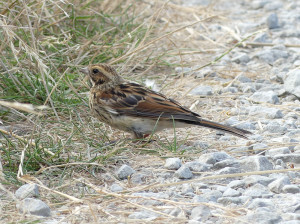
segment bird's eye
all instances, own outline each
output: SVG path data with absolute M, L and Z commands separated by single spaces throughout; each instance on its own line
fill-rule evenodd
M 94 69 L 91 71 L 95 74 L 99 72 L 99 70 L 98 69 Z

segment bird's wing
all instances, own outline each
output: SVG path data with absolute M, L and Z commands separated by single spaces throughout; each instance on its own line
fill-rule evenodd
M 126 84 L 121 84 L 117 87 L 103 92 L 96 98 L 100 101 L 99 103 L 106 106 L 110 111 L 120 115 L 126 115 L 142 117 L 146 117 L 156 119 L 173 119 L 178 120 L 197 121 L 201 120 L 200 116 L 197 114 L 184 107 L 174 100 L 170 99 L 163 95 L 146 88 L 138 84 L 132 83 L 124 83 Z

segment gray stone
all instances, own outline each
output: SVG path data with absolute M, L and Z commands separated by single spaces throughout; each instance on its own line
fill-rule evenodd
M 217 202 L 222 204 L 224 205 L 235 204 L 239 204 L 241 203 L 241 199 L 238 197 L 222 197 L 218 199 Z
M 223 197 L 236 197 L 241 195 L 242 194 L 238 191 L 231 188 L 229 188 L 223 193 Z
M 240 173 L 242 171 L 238 168 L 232 167 L 226 167 L 216 172 L 217 175 L 228 174 Z
M 119 179 L 124 180 L 122 179 L 127 179 L 129 177 L 134 173 L 135 173 L 135 170 L 133 169 L 129 166 L 125 164 L 123 165 L 118 169 L 117 173 L 116 173 Z
M 262 50 L 256 53 L 255 57 L 257 57 L 261 60 L 269 64 L 273 65 L 277 59 L 278 60 L 280 58 L 288 58 L 289 55 L 287 51 L 285 50 L 273 48 L 274 49 L 268 49 Z
M 238 64 L 247 64 L 250 60 L 250 56 L 249 58 L 248 54 L 244 53 L 242 53 L 238 55 L 233 58 L 232 61 Z
M 192 186 L 191 185 L 191 184 L 186 183 L 182 185 L 181 191 L 183 194 L 194 193 L 194 190 Z
M 191 179 L 193 176 L 193 174 L 190 169 L 186 166 L 182 166 L 175 172 L 175 176 L 179 178 L 180 179 Z
M 260 184 L 256 183 L 258 184 L 253 185 L 253 186 L 246 189 L 243 195 L 245 196 L 249 196 L 253 198 L 271 197 L 272 195 L 269 191 L 264 185 Z
M 266 150 L 268 147 L 269 146 L 263 143 L 256 143 L 254 144 L 249 146 L 249 150 L 253 150 L 253 153 L 257 154 L 261 152 Z
M 283 116 L 283 114 L 281 110 L 277 108 L 270 108 L 259 106 L 250 106 L 252 107 L 248 107 L 249 111 L 249 115 L 252 116 L 261 116 L 265 118 L 271 119 L 275 119 L 282 118 Z
M 248 209 L 256 209 L 260 207 L 267 207 L 272 208 L 274 207 L 274 203 L 270 200 L 272 199 L 259 198 L 255 198 L 248 206 Z
M 206 189 L 202 190 L 203 192 L 203 196 L 209 201 L 213 202 L 217 202 L 218 198 L 222 197 L 222 193 L 220 191 L 216 190 L 204 190 Z
M 213 91 L 211 86 L 199 86 L 195 88 L 190 92 L 190 94 L 195 95 L 202 95 L 206 96 L 213 95 Z
M 157 193 L 151 192 L 135 192 L 137 193 L 132 193 L 133 196 L 142 197 L 140 198 L 135 198 L 130 200 L 134 202 L 138 201 L 142 204 L 144 205 L 151 206 L 158 206 L 163 205 L 163 202 L 155 199 L 168 199 L 169 197 L 170 196 L 166 193 L 161 192 Z M 145 198 L 149 198 L 150 199 L 145 199 Z
M 193 161 L 185 163 L 185 166 L 189 168 L 191 171 L 198 172 L 204 172 L 209 170 L 212 166 L 207 164 L 202 163 L 198 161 Z
M 267 91 L 263 92 L 256 92 L 251 96 L 250 97 L 251 100 L 257 103 L 266 103 L 277 104 L 279 103 L 279 99 L 277 95 L 274 91 Z
M 198 140 L 194 142 L 193 145 L 195 148 L 199 149 L 203 149 L 204 150 L 209 148 L 209 144 L 207 142 L 203 142 L 203 141 Z
M 15 193 L 16 198 L 20 199 L 21 200 L 25 198 L 38 197 L 39 195 L 39 190 L 37 185 L 35 184 L 24 184 L 26 185 L 22 185 Z
M 246 186 L 250 186 L 254 185 L 258 183 L 263 185 L 266 186 L 272 182 L 273 180 L 274 182 L 274 178 L 266 177 L 267 176 L 256 175 L 253 175 L 249 176 L 243 179 L 243 182 L 244 180 Z
M 203 222 L 204 221 L 208 220 L 208 218 L 212 215 L 209 207 L 205 205 L 199 205 L 201 206 L 194 207 L 191 212 L 190 218 L 189 219 Z
M 180 168 L 182 164 L 180 159 L 178 158 L 167 158 L 164 165 L 165 168 L 171 170 L 176 170 Z
M 287 147 L 279 147 L 281 148 L 277 148 L 271 149 L 267 151 L 266 150 L 266 155 L 270 156 L 274 156 L 278 154 L 289 154 L 290 152 L 289 148 Z M 282 164 L 278 164 L 276 165 L 280 165 Z
M 204 203 L 208 202 L 210 201 L 206 198 L 200 195 L 195 195 L 192 200 L 193 204 L 194 203 L 206 202 Z
M 288 129 L 284 126 L 275 121 L 273 121 L 269 123 L 265 126 L 264 130 L 265 130 L 271 133 L 279 133 L 283 134 L 287 132 Z
M 246 218 L 248 222 L 248 223 L 263 224 L 275 224 L 279 223 L 282 219 L 278 214 L 270 211 L 261 211 L 259 210 L 252 213 L 247 214 Z
M 22 213 L 28 213 L 34 215 L 47 217 L 51 216 L 51 211 L 48 205 L 42 201 L 38 199 L 30 198 L 25 198 L 18 204 L 17 205 L 18 210 Z
M 277 14 L 273 13 L 269 15 L 267 19 L 267 25 L 269 29 L 272 29 L 279 28 L 279 25 L 278 18 Z
M 251 79 L 243 75 L 242 75 L 238 77 L 238 80 L 242 83 L 250 83 L 253 81 Z
M 222 152 L 216 152 L 203 154 L 199 157 L 199 161 L 205 163 L 214 165 L 216 163 L 223 160 L 228 159 L 233 159 L 233 157 L 232 157 L 225 152 L 221 151 Z
M 282 178 L 277 179 L 269 184 L 268 186 L 271 191 L 275 193 L 280 193 L 282 192 L 282 188 L 286 185 L 289 185 L 290 183 L 290 181 L 288 177 L 284 176 L 285 177 L 280 177 Z
M 289 184 L 291 185 L 286 185 L 282 187 L 282 191 L 285 193 L 289 193 L 296 194 L 300 192 L 300 190 L 298 186 L 297 185 Z
M 292 71 L 287 74 L 284 80 L 284 87 L 287 92 L 296 96 L 299 98 L 300 98 L 300 70 L 299 68 Z
M 235 159 L 227 159 L 220 161 L 214 164 L 214 168 L 217 169 L 221 169 L 227 167 L 232 167 L 239 168 L 240 166 L 239 161 Z
M 290 154 L 284 154 L 276 155 L 272 158 L 275 160 L 280 159 L 287 163 L 287 162 L 292 163 L 300 164 L 300 153 L 292 153 Z
M 118 192 L 123 191 L 123 187 L 118 184 L 112 184 L 110 188 L 111 191 L 114 192 Z
M 240 159 L 241 169 L 248 172 L 253 171 L 254 171 L 272 170 L 273 166 L 271 162 L 264 156 L 250 156 L 246 158 L 245 158 L 241 160 Z
M 245 181 L 243 180 L 234 180 L 230 182 L 227 186 L 234 189 L 240 188 L 244 188 L 245 184 Z
M 140 219 L 149 221 L 154 220 L 159 216 L 158 214 L 147 210 L 142 211 L 134 212 L 127 217 L 130 219 Z

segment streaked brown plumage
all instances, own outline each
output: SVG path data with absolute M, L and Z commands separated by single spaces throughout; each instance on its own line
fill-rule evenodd
M 134 134 L 135 138 L 140 139 L 146 137 L 154 131 L 159 131 L 168 128 L 173 128 L 175 123 L 175 127 L 184 127 L 192 125 L 197 125 L 223 131 L 247 139 L 247 135 L 252 133 L 245 130 L 221 124 L 206 120 L 196 113 L 184 107 L 177 102 L 159 93 L 138 84 L 126 81 L 110 66 L 106 64 L 99 64 L 97 65 L 91 65 L 81 70 L 84 73 L 88 74 L 92 85 L 90 91 L 89 104 L 93 114 L 102 122 L 109 124 L 111 126 Z

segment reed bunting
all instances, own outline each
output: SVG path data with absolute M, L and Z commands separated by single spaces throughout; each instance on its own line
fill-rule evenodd
M 251 132 L 231 126 L 224 125 L 203 119 L 200 115 L 186 108 L 179 103 L 172 99 L 168 98 L 162 94 L 149 89 L 141 85 L 131 82 L 126 81 L 118 74 L 114 68 L 106 64 L 98 64 L 96 65 L 91 65 L 86 68 L 81 69 L 82 72 L 88 75 L 92 85 L 89 98 L 89 105 L 94 116 L 98 118 L 102 122 L 108 124 L 113 127 L 132 133 L 136 139 L 141 139 L 147 137 L 152 133 L 158 131 L 168 128 L 174 128 L 174 123 L 176 128 L 186 127 L 192 125 L 197 125 L 223 131 L 246 139 Z

